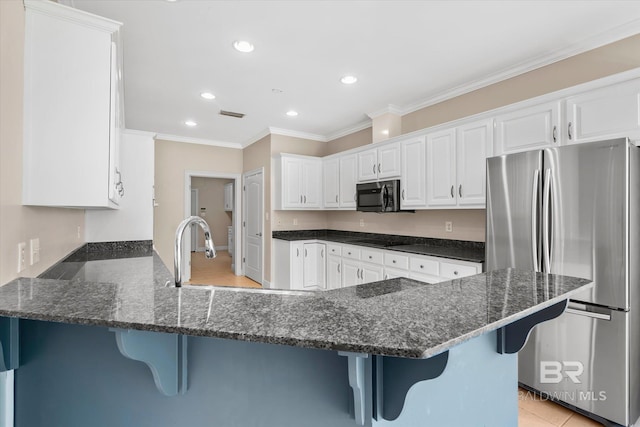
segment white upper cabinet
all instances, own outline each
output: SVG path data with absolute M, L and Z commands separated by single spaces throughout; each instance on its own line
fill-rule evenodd
M 227 211 L 233 211 L 234 205 L 233 207 L 233 203 L 234 193 L 233 195 L 234 184 L 232 183 L 228 183 L 224 185 L 224 210 Z
M 618 136 L 631 136 L 640 134 L 640 78 L 629 82 L 606 87 L 567 98 L 566 103 L 566 125 L 564 136 L 567 143 L 574 143 Z
M 340 185 L 339 194 L 339 200 L 340 208 L 346 208 L 355 210 L 356 206 L 356 195 L 357 173 L 357 158 L 356 154 L 350 154 L 339 157 L 339 187 Z
M 491 147 L 493 139 L 493 120 L 484 120 L 467 124 L 432 134 L 427 136 L 427 206 L 431 208 L 448 207 L 481 208 L 486 204 L 485 182 L 486 174 L 486 159 L 491 153 Z
M 120 133 L 124 125 L 123 116 L 121 50 L 119 46 L 119 31 L 121 24 L 52 2 L 26 0 L 25 42 L 23 205 L 61 206 L 85 208 L 116 208 L 120 197 L 124 194 L 123 175 L 127 173 L 119 168 Z
M 486 203 L 486 158 L 492 156 L 493 130 L 493 120 L 485 120 L 457 127 L 456 157 L 457 197 L 458 205 L 465 206 L 484 207 Z
M 561 138 L 560 119 L 561 114 L 560 101 L 555 101 L 549 103 L 533 106 L 497 116 L 496 121 L 496 130 L 495 155 L 499 155 L 548 147 L 559 143 Z
M 426 145 L 427 155 L 427 198 L 428 206 L 432 207 L 441 206 L 443 207 L 456 205 L 455 189 L 456 185 L 456 178 L 455 157 L 456 153 L 455 146 L 455 128 L 450 129 L 427 135 L 427 141 Z
M 340 206 L 339 199 L 340 189 L 339 158 L 323 159 L 323 204 L 324 208 L 337 208 Z
M 402 164 L 401 189 L 401 208 L 406 209 L 425 208 L 426 204 L 426 145 L 425 138 L 423 136 L 406 140 L 401 142 Z
M 322 197 L 322 159 L 314 157 L 285 154 L 281 154 L 274 157 L 273 167 L 274 171 L 273 175 L 274 183 L 274 209 L 278 210 L 297 209 L 317 209 L 321 207 Z
M 377 148 L 367 150 L 358 153 L 358 182 L 374 181 L 384 179 L 400 177 L 401 173 L 401 160 L 400 143 L 397 142 L 389 144 L 385 144 Z

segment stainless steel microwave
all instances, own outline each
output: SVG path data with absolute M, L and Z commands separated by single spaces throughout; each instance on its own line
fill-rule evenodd
M 400 211 L 400 180 L 389 180 L 369 183 L 357 184 L 357 211 L 366 212 L 396 212 Z

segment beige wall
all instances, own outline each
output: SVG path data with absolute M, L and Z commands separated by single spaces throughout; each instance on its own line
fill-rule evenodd
M 264 239 L 263 244 L 264 251 L 263 262 L 263 276 L 265 281 L 271 282 L 271 236 L 272 232 L 271 221 L 271 142 L 274 135 L 268 135 L 243 150 L 243 172 L 249 172 L 260 168 L 264 168 L 263 177 L 264 198 L 263 223 L 264 227 L 263 232 Z
M 640 34 L 620 41 L 601 47 L 550 65 L 414 112 L 402 117 L 402 134 L 407 133 L 493 109 L 635 68 L 640 67 Z M 419 211 L 414 214 L 390 214 L 376 215 L 353 212 L 328 212 L 328 228 L 342 230 L 414 235 L 426 237 L 443 238 L 476 241 L 485 241 L 485 210 L 437 210 L 435 211 Z M 363 136 L 365 130 L 328 142 L 327 154 L 341 151 L 370 143 Z M 453 221 L 453 230 L 451 234 L 444 231 L 445 221 Z M 359 227 L 359 218 L 365 218 L 365 227 Z
M 21 205 L 22 179 L 23 103 L 24 8 L 21 0 L 1 0 L 0 5 L 0 284 L 4 284 L 18 276 L 34 277 L 84 243 L 84 210 L 77 210 L 54 208 L 26 207 Z M 27 269 L 17 274 L 18 254 L 17 247 L 19 242 L 26 242 L 28 251 L 30 238 L 40 238 L 40 262 L 30 267 L 27 253 Z M 76 235 L 79 226 L 81 231 L 80 238 Z
M 403 134 L 496 108 L 531 98 L 632 69 L 640 67 L 640 34 L 607 45 L 498 83 L 414 112 L 402 117 L 402 130 Z
M 214 178 L 208 178 L 194 177 L 191 181 L 191 185 L 192 189 L 198 189 L 198 196 L 199 210 L 198 215 L 202 216 L 202 208 L 206 209 L 204 218 L 207 222 L 210 228 L 212 235 L 214 244 L 216 247 L 228 245 L 228 226 L 232 226 L 232 212 L 224 210 L 224 188 L 227 183 L 232 183 L 233 180 Z M 204 234 L 198 230 L 198 237 L 197 248 L 204 248 Z
M 322 156 L 326 155 L 327 143 L 318 141 L 311 140 L 288 136 L 278 135 L 271 135 L 271 154 L 285 153 L 315 156 Z
M 156 140 L 155 151 L 155 200 L 158 205 L 154 210 L 154 246 L 165 264 L 172 267 L 174 259 L 173 249 L 175 232 L 180 222 L 184 219 L 185 201 L 185 171 L 193 171 L 217 173 L 242 173 L 243 152 L 237 149 L 216 147 L 160 140 Z
M 370 127 L 362 130 L 328 142 L 325 151 L 325 155 L 330 155 L 372 143 L 372 128 Z

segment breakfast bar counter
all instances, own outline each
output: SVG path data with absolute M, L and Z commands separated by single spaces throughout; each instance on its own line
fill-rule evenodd
M 98 250 L 85 246 L 38 278 L 19 278 L 0 288 L 0 339 L 5 369 L 15 369 L 16 426 L 65 425 L 208 425 L 269 426 L 438 425 L 517 425 L 517 354 L 534 324 L 562 315 L 569 296 L 591 285 L 589 280 L 507 269 L 435 284 L 400 278 L 322 292 L 301 292 L 239 289 L 211 286 L 173 288 L 171 275 L 151 248 L 132 247 Z

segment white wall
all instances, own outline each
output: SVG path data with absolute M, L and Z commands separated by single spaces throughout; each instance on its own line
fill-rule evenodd
M 153 240 L 153 204 L 154 166 L 154 135 L 150 133 L 124 131 L 120 151 L 122 175 L 125 191 L 118 210 L 87 210 L 85 220 L 85 237 L 87 242 L 130 241 L 135 240 Z

